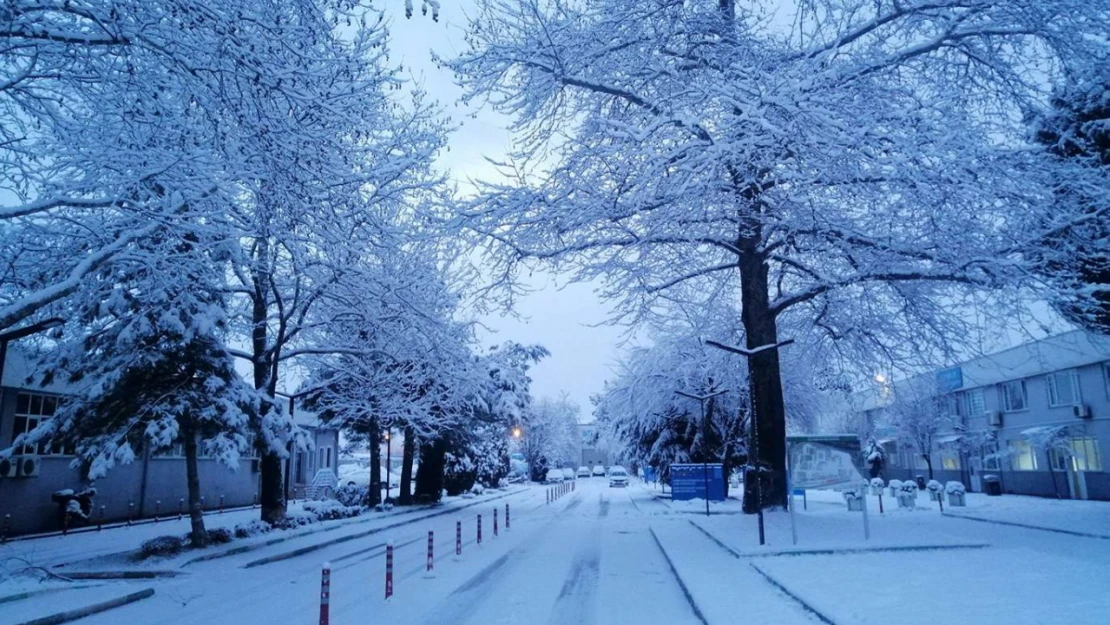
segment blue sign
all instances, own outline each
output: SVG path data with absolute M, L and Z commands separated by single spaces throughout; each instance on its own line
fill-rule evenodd
M 644 482 L 656 482 L 656 470 L 652 467 L 643 467 L 644 475 Z
M 940 370 L 936 372 L 936 383 L 939 391 L 942 393 L 953 391 L 959 389 L 963 386 L 962 369 L 958 367 Z
M 712 501 L 721 501 L 725 500 L 723 465 L 718 463 L 702 464 L 674 464 L 670 466 L 671 477 L 672 499 L 676 501 L 683 501 L 693 499 L 708 499 Z M 705 495 L 708 486 L 708 497 Z

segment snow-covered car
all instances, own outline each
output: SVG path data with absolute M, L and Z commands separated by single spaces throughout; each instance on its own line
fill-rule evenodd
M 606 471 L 604 467 L 600 465 L 595 465 L 592 470 L 592 475 L 599 477 L 606 475 Z
M 588 478 L 591 476 L 591 472 L 589 468 L 585 466 L 580 466 L 577 470 L 577 478 Z
M 616 466 L 610 467 L 609 474 L 609 486 L 614 487 L 618 486 L 625 487 L 629 485 L 629 476 L 623 467 Z
M 546 473 L 545 483 L 548 484 L 560 483 L 564 481 L 564 477 L 562 471 L 559 469 L 551 469 Z
M 576 479 L 576 475 L 574 470 L 570 468 L 563 468 L 562 471 L 565 480 L 571 480 L 571 481 Z

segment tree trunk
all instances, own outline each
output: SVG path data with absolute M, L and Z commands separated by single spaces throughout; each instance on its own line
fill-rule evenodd
M 412 505 L 412 471 L 415 452 L 415 445 L 413 428 L 405 427 L 404 432 L 403 454 L 400 487 L 401 491 L 398 498 L 398 505 Z
M 267 350 L 268 328 L 268 301 L 267 292 L 269 277 L 265 270 L 252 271 L 253 290 L 251 294 L 252 304 L 252 332 L 251 336 L 253 377 L 254 387 L 265 392 L 272 397 L 276 386 L 275 372 L 272 361 L 273 355 Z M 261 519 L 272 525 L 285 518 L 286 506 L 283 479 L 284 461 L 279 454 L 262 443 L 265 439 L 259 431 L 260 475 L 259 498 Z M 266 268 L 269 262 L 268 248 L 265 241 L 260 241 L 257 253 L 256 268 Z M 263 402 L 259 416 L 259 425 L 263 421 L 268 411 L 274 408 L 269 403 Z
M 438 437 L 432 441 L 423 443 L 420 447 L 420 465 L 416 475 L 415 492 L 417 500 L 421 503 L 428 501 L 439 501 L 444 486 L 445 458 L 447 447 L 446 438 Z
M 745 479 L 744 509 L 745 513 L 754 513 L 761 507 L 785 506 L 787 497 L 785 486 L 786 454 L 785 446 L 786 428 L 778 349 L 773 346 L 778 342 L 776 318 L 770 304 L 768 282 L 768 269 L 764 255 L 759 249 L 760 242 L 758 234 L 741 239 L 738 243 L 741 253 L 738 257 L 738 265 L 741 275 L 742 320 L 745 332 L 747 349 L 765 348 L 749 357 L 749 387 L 753 427 L 749 466 L 764 467 L 770 474 L 764 476 L 762 488 L 757 488 L 754 474 L 751 480 Z
M 381 461 L 381 432 L 375 420 L 370 426 L 368 438 L 370 450 L 370 480 L 367 504 L 372 508 L 382 502 Z
M 194 548 L 201 548 L 206 547 L 208 543 L 201 502 L 200 484 L 198 466 L 198 446 L 195 432 L 191 426 L 186 426 L 183 422 L 180 432 L 183 444 L 186 469 L 188 505 L 191 529 L 189 537 L 190 545 Z
M 934 480 L 934 474 L 933 465 L 931 461 L 931 454 L 923 454 L 924 459 L 927 465 L 927 469 L 929 478 L 929 480 Z

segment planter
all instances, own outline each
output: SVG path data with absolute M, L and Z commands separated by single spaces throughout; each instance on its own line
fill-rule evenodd
M 903 492 L 899 492 L 897 496 L 898 506 L 902 508 L 912 509 L 916 508 L 916 496 Z
M 965 493 L 961 492 L 948 492 L 948 502 L 950 506 L 955 507 L 966 507 L 966 500 Z
M 930 501 L 939 501 L 940 499 L 940 495 L 939 491 L 935 491 L 931 490 L 927 492 L 929 492 Z
M 847 498 L 848 511 L 853 512 L 862 512 L 863 508 L 863 502 L 862 498 L 857 497 Z

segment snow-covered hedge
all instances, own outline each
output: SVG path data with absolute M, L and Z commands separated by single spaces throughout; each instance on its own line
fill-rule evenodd
M 881 490 L 885 486 L 883 479 L 879 477 L 875 477 L 870 480 L 870 486 L 874 489 Z
M 943 488 L 942 484 L 938 481 L 934 479 L 935 480 L 929 480 L 926 486 L 927 490 L 933 493 L 939 493 Z
M 945 492 L 949 494 L 966 494 L 966 488 L 962 482 L 956 481 L 948 481 L 945 485 Z
M 369 487 L 364 485 L 363 486 L 351 484 L 347 484 L 339 488 L 335 494 L 335 499 L 344 506 L 350 507 L 354 507 L 367 505 L 369 492 Z
M 900 482 L 897 488 L 898 492 L 904 494 L 912 494 L 916 496 L 918 489 L 917 484 L 912 481 L 906 481 L 904 482 Z M 892 482 L 892 488 L 893 486 L 893 481 Z
M 302 507 L 305 512 L 316 517 L 318 521 L 339 519 L 355 517 L 362 513 L 362 506 L 347 506 L 336 500 L 323 500 L 321 501 L 308 501 L 304 503 Z

